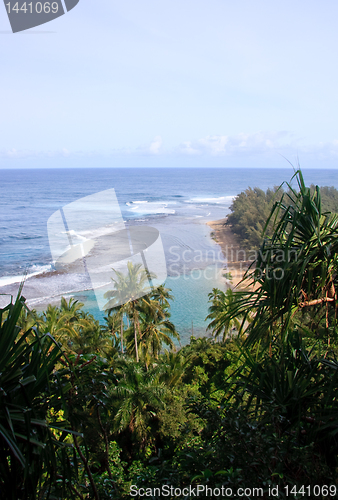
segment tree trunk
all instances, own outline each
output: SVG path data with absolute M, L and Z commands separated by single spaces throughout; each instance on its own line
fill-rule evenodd
M 77 439 L 75 435 L 72 435 L 75 446 L 76 449 L 84 465 L 84 467 L 87 473 L 89 481 L 92 487 L 95 500 L 100 500 L 98 492 L 87 460 L 83 454 L 78 443 Z
M 124 353 L 123 342 L 123 313 L 120 314 L 122 314 L 121 319 L 120 337 L 121 347 L 121 351 L 122 355 Z
M 102 422 L 100 414 L 99 408 L 97 405 L 97 413 L 99 424 L 101 429 L 105 444 L 106 465 L 106 469 L 108 473 L 109 478 L 113 481 L 113 478 L 109 463 L 109 443 L 107 434 L 106 430 L 103 425 Z
M 138 346 L 137 335 L 137 313 L 135 309 L 134 310 L 134 336 L 135 346 L 136 362 L 139 362 Z

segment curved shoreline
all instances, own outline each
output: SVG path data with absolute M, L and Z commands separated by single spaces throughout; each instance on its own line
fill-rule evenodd
M 212 230 L 211 236 L 221 248 L 227 263 L 226 266 L 226 272 L 231 274 L 231 280 L 226 279 L 227 283 L 235 289 L 242 280 L 246 271 L 251 263 L 251 261 L 244 260 L 245 255 L 245 251 L 241 249 L 238 239 L 232 232 L 230 225 L 225 225 L 227 218 L 207 222 L 207 224 Z

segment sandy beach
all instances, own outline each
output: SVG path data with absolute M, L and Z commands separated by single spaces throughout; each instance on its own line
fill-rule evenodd
M 231 274 L 231 283 L 234 288 L 240 283 L 251 262 L 244 259 L 246 258 L 245 251 L 241 249 L 239 242 L 236 236 L 232 233 L 230 225 L 225 225 L 227 219 L 225 218 L 215 221 L 211 221 L 207 223 L 212 230 L 211 236 L 212 236 L 216 243 L 220 245 L 227 262 L 226 272 Z M 243 284 L 239 287 L 243 288 Z

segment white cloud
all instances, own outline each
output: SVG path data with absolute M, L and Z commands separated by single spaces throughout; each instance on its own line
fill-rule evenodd
M 224 154 L 226 151 L 226 147 L 229 141 L 229 137 L 224 135 L 222 136 L 209 136 L 205 138 L 198 141 L 201 147 L 206 149 L 210 154 L 214 156 L 215 155 Z
M 0 156 L 4 158 L 9 158 L 13 159 L 22 158 L 26 158 L 37 157 L 39 153 L 34 151 L 26 150 L 20 150 L 13 148 L 12 149 L 0 151 Z
M 134 148 L 126 148 L 96 151 L 85 150 L 79 151 L 64 148 L 56 150 L 30 150 L 14 148 L 0 151 L 0 158 L 9 160 L 22 159 L 50 159 L 54 158 L 65 159 L 90 158 L 118 158 L 148 156 L 156 156 L 169 158 L 175 156 L 206 157 L 228 157 L 247 158 L 279 154 L 292 160 L 297 157 L 316 160 L 327 159 L 336 161 L 338 157 L 338 138 L 332 141 L 313 143 L 286 131 L 268 132 L 259 131 L 255 133 L 240 133 L 236 135 L 211 135 L 195 140 L 188 140 L 170 149 L 163 149 L 162 136 L 157 136 L 148 144 Z
M 152 154 L 159 154 L 162 144 L 162 140 L 161 136 L 156 136 L 150 145 L 149 150 L 149 152 Z
M 223 135 L 213 135 L 194 141 L 185 142 L 179 145 L 178 150 L 183 153 L 188 154 L 202 154 L 214 156 L 233 155 L 244 153 L 261 153 L 287 146 L 294 147 L 292 134 L 287 132 L 259 132 L 252 134 L 247 134 L 241 133 L 233 136 Z
M 183 142 L 178 148 L 181 153 L 189 155 L 197 155 L 201 154 L 200 150 L 196 148 L 193 147 L 191 141 L 186 141 L 188 142 Z
M 11 149 L 6 149 L 0 150 L 0 158 L 15 159 L 46 158 L 58 158 L 81 157 L 88 157 L 107 156 L 107 153 L 96 151 L 72 151 L 66 148 L 55 150 L 35 150 L 19 149 L 13 148 Z M 116 152 L 126 154 L 127 150 L 115 150 L 108 154 L 110 155 Z
M 161 136 L 156 136 L 150 144 L 146 144 L 138 147 L 134 149 L 130 148 L 128 150 L 128 154 L 154 155 L 158 155 L 163 152 L 162 149 L 162 140 Z M 126 150 L 119 149 L 121 150 L 114 150 L 113 154 L 123 154 L 127 152 Z

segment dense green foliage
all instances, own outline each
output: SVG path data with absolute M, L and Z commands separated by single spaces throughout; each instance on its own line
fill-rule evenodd
M 292 498 L 336 498 L 338 490 L 338 403 L 337 318 L 338 216 L 323 211 L 320 189 L 306 188 L 300 171 L 296 176 L 299 190 L 284 190 L 262 223 L 269 228 L 255 265 L 247 274 L 253 288 L 223 292 L 215 288 L 210 294 L 209 329 L 214 338 L 191 338 L 189 344 L 177 350 L 173 341 L 179 337 L 170 320 L 170 291 L 163 286 L 137 299 L 145 281 L 140 267 L 129 265 L 129 277 L 116 273 L 107 297 L 107 315 L 103 326 L 82 310 L 80 302 L 62 300 L 60 307 L 50 306 L 42 315 L 27 310 L 21 297 L 0 312 L 0 498 L 24 500 L 65 499 L 127 499 L 135 488 L 149 488 L 147 497 L 162 498 L 154 489 L 164 486 L 179 488 L 232 488 L 232 498 L 237 498 L 237 488 L 259 488 L 259 495 L 248 492 L 242 498 L 271 498 L 270 489 L 279 487 L 278 499 L 288 498 L 285 487 L 298 489 Z M 303 487 L 323 487 L 323 494 L 304 494 Z M 211 497 L 200 490 L 199 498 Z M 118 305 L 122 293 L 126 302 Z M 195 496 L 186 492 L 182 498 Z M 166 497 L 175 498 L 174 491 Z
M 227 224 L 231 226 L 232 231 L 239 239 L 241 246 L 244 250 L 255 250 L 259 248 L 263 242 L 263 231 L 268 236 L 272 236 L 273 224 L 269 223 L 267 229 L 265 226 L 275 202 L 280 200 L 284 192 L 281 187 L 276 187 L 265 192 L 259 188 L 251 188 L 249 187 L 235 198 L 230 208 L 231 212 L 228 216 L 227 220 Z M 320 187 L 321 194 L 322 212 L 338 213 L 338 190 L 333 187 Z M 316 187 L 312 184 L 309 189 L 312 194 L 315 192 Z
M 266 237 L 258 253 L 254 268 L 248 270 L 246 280 L 251 285 L 250 289 L 235 292 L 235 296 L 228 308 L 223 321 L 229 321 L 233 318 L 243 317 L 240 334 L 246 326 L 246 319 L 254 313 L 254 318 L 246 330 L 249 336 L 248 341 L 252 343 L 261 338 L 270 340 L 276 336 L 285 337 L 294 324 L 301 322 L 303 326 L 309 326 L 316 338 L 326 338 L 329 344 L 331 337 L 335 338 L 337 326 L 336 299 L 338 257 L 338 215 L 322 211 L 321 195 L 319 187 L 312 194 L 311 189 L 305 187 L 302 175 L 299 171 L 297 178 L 300 191 L 294 191 L 289 185 L 289 191 L 284 193 L 279 201 L 274 204 L 267 222 L 273 222 L 274 228 L 272 237 Z
M 23 332 L 18 325 L 24 306 L 24 300 L 19 297 L 15 303 L 0 311 L 0 477 L 0 498 L 4 500 L 30 499 L 36 497 L 36 491 L 40 492 L 41 498 L 53 494 L 59 497 L 76 498 L 72 495 L 76 491 L 77 477 L 73 475 L 73 467 L 77 460 L 70 447 L 71 432 L 64 428 L 69 426 L 69 422 L 60 417 L 63 413 L 62 400 L 66 387 L 59 383 L 55 368 L 62 354 L 60 349 L 49 334 L 40 335 L 36 329 L 29 328 Z
M 258 188 L 248 188 L 234 199 L 230 208 L 231 212 L 227 218 L 227 224 L 231 226 L 231 230 L 238 238 L 243 249 L 249 250 L 258 248 L 262 242 L 262 236 L 265 225 L 270 213 L 277 194 L 277 187 L 273 190 L 269 189 L 265 192 Z

